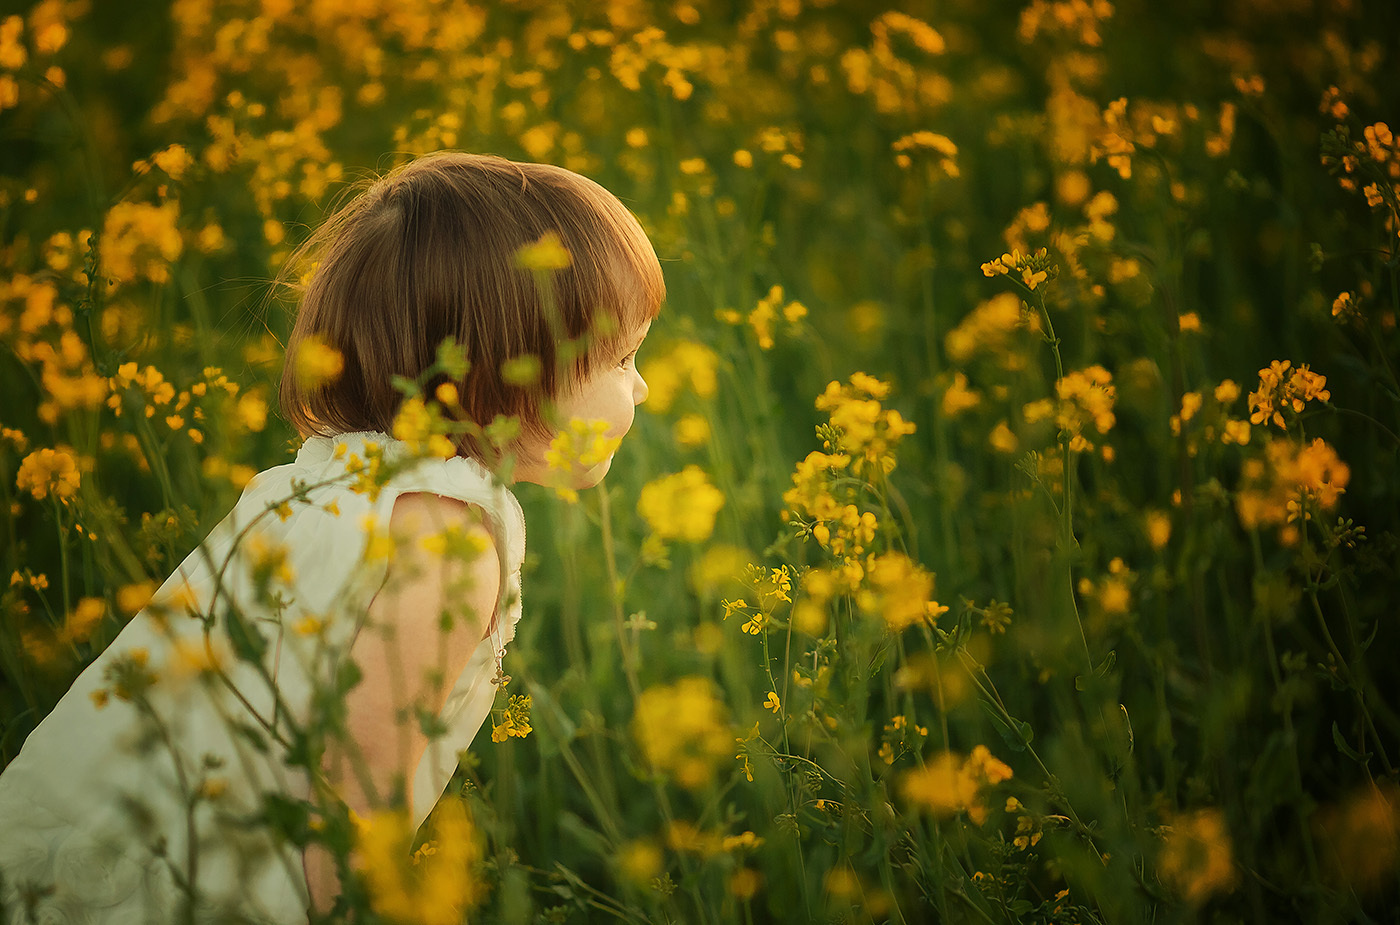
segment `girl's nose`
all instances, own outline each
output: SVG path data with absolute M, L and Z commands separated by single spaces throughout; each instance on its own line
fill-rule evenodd
M 634 373 L 633 394 L 634 406 L 639 405 L 645 401 L 649 394 L 649 387 L 639 371 L 634 366 Z

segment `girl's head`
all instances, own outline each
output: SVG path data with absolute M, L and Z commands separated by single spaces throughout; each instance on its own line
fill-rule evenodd
M 527 468 L 550 433 L 545 417 L 546 405 L 596 404 L 582 393 L 592 391 L 634 351 L 665 295 L 658 259 L 638 222 L 614 196 L 592 181 L 562 168 L 457 152 L 422 156 L 373 183 L 314 234 L 294 259 L 293 267 L 315 262 L 288 345 L 288 361 L 281 383 L 281 408 L 301 433 L 389 432 L 402 399 L 392 377 L 416 380 L 435 363 L 439 345 L 449 337 L 462 347 L 471 366 L 458 388 L 464 416 L 483 426 L 501 415 L 518 417 L 525 429 L 520 451 Z M 327 344 L 344 356 L 343 371 L 333 381 L 312 386 L 299 382 L 292 359 L 311 338 Z M 568 266 L 548 272 L 548 280 L 519 264 L 518 252 L 553 232 L 570 256 Z M 538 378 L 502 375 L 511 360 L 516 370 L 534 365 Z

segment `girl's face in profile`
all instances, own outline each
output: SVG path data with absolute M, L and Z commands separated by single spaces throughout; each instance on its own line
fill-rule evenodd
M 636 354 L 652 326 L 649 320 L 633 330 L 623 341 L 622 355 L 595 369 L 587 379 L 572 384 L 555 402 L 558 419 L 566 430 L 570 421 L 592 422 L 601 421 L 606 423 L 605 438 L 621 440 L 633 423 L 635 407 L 645 401 L 649 389 L 636 366 Z M 594 486 L 604 477 L 611 465 L 611 456 L 586 468 L 576 464 L 566 478 L 559 472 L 551 472 L 545 460 L 548 442 L 526 438 L 521 442 L 516 469 L 515 480 L 557 486 L 562 481 L 567 488 L 580 489 Z

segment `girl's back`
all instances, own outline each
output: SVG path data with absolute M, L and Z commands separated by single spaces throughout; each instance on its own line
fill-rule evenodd
M 421 824 L 492 707 L 502 652 L 518 618 L 525 525 L 514 497 L 478 459 L 513 479 L 581 488 L 601 480 L 647 389 L 632 361 L 665 294 L 659 264 L 639 224 L 611 194 L 569 170 L 446 152 L 417 159 L 373 184 L 326 224 L 289 264 L 289 273 L 314 265 L 288 345 L 281 395 L 283 413 L 307 439 L 293 463 L 267 470 L 250 483 L 236 507 L 77 682 L 0 777 L 0 907 L 33 904 L 40 920 L 98 922 L 170 921 L 192 902 L 201 919 L 304 922 L 309 902 L 325 909 L 337 888 L 334 870 L 320 850 L 301 852 L 315 810 L 331 803 L 362 813 L 399 802 Z M 581 418 L 607 452 L 576 467 L 547 454 L 555 430 Z M 308 348 L 338 359 L 336 376 L 308 376 L 297 361 Z M 403 720 L 436 715 L 438 738 L 423 731 L 434 724 Z M 387 532 L 391 524 L 410 533 L 399 546 Z M 535 368 L 529 382 L 504 371 Z
M 304 918 L 308 898 L 299 850 L 274 840 L 267 825 L 258 821 L 265 793 L 306 800 L 311 788 L 303 768 L 287 766 L 288 750 L 314 733 L 313 690 L 326 688 L 385 575 L 386 559 L 366 556 L 371 535 L 366 523 L 387 525 L 396 500 L 407 492 L 427 492 L 473 504 L 488 515 L 509 594 L 503 595 L 491 646 L 481 645 L 457 680 L 439 717 L 448 732 L 415 769 L 413 820 L 420 824 L 456 767 L 456 751 L 468 744 L 492 707 L 497 657 L 519 618 L 519 568 L 524 549 L 524 522 L 515 498 L 470 458 L 419 458 L 371 496 L 347 469 L 378 450 L 388 465 L 413 458 L 405 445 L 379 433 L 308 439 L 293 463 L 265 471 L 251 482 L 233 510 L 79 679 L 0 778 L 0 862 L 15 909 L 24 883 L 53 885 L 42 907 L 80 921 L 173 921 L 191 880 L 208 918 L 217 910 L 242 918 L 286 922 Z M 229 602 L 243 618 L 234 618 L 241 643 L 230 641 Z M 239 659 L 237 650 L 264 650 L 256 661 Z

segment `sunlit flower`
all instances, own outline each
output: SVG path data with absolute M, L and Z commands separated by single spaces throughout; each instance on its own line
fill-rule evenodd
M 1184 814 L 1163 828 L 1164 842 L 1158 861 L 1158 869 L 1162 878 L 1180 891 L 1192 905 L 1198 905 L 1213 894 L 1230 888 L 1236 878 L 1232 857 L 1231 842 L 1221 811 L 1211 808 Z
M 524 269 L 547 272 L 563 269 L 571 265 L 571 257 L 556 233 L 548 230 L 536 241 L 520 248 L 515 255 L 516 265 Z
M 645 689 L 638 698 L 631 725 L 634 738 L 648 766 L 659 772 L 673 776 L 678 783 L 689 789 L 701 788 L 712 780 L 718 763 L 728 757 L 733 734 L 728 725 L 725 708 L 708 679 L 688 676 L 672 684 L 661 684 Z
M 704 471 L 697 466 L 692 465 L 684 468 L 681 472 L 657 478 L 643 486 L 639 497 L 637 509 L 654 534 L 664 539 L 679 539 L 691 542 L 698 542 L 708 538 L 713 531 L 717 514 L 725 502 L 723 494 L 711 484 Z
M 320 339 L 313 336 L 304 340 L 299 344 L 294 361 L 295 374 L 300 385 L 306 389 L 315 388 L 336 380 L 344 370 L 344 359 L 340 352 Z
M 478 902 L 485 892 L 475 870 L 483 855 L 477 835 L 463 802 L 451 798 L 440 801 L 430 820 L 434 850 L 412 853 L 415 832 L 407 810 L 380 810 L 356 822 L 354 867 L 366 886 L 374 913 L 397 925 L 455 925 L 463 920 L 463 914 Z
M 27 491 L 36 499 L 41 500 L 52 494 L 57 498 L 64 501 L 76 495 L 80 482 L 79 469 L 73 456 L 68 451 L 42 448 L 27 455 L 21 462 L 16 478 L 16 485 L 22 491 Z

